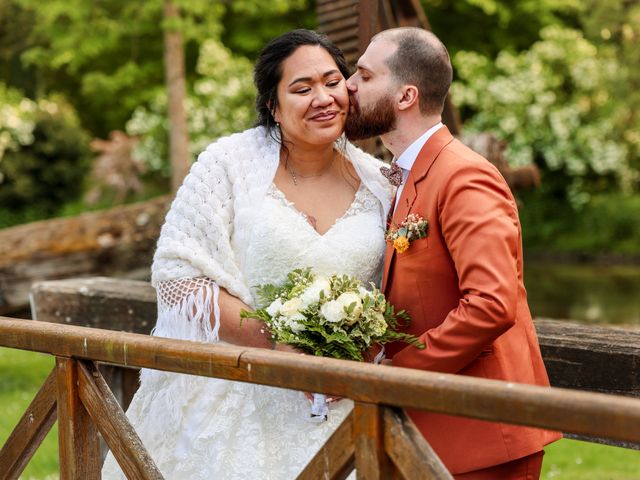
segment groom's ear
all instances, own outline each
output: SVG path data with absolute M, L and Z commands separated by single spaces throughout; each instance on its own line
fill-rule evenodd
M 419 91 L 416 86 L 410 85 L 404 85 L 400 92 L 400 98 L 398 102 L 398 110 L 406 110 L 418 104 Z

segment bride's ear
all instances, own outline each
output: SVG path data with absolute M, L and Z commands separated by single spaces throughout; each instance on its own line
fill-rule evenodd
M 272 102 L 271 101 L 267 103 L 267 107 L 268 107 L 273 119 L 276 123 L 280 123 L 279 120 L 279 115 L 277 110 L 278 109 L 274 107 Z

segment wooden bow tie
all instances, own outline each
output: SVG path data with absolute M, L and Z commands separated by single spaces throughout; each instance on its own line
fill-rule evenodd
M 402 184 L 403 176 L 403 171 L 401 167 L 400 168 L 394 160 L 389 167 L 384 166 L 379 168 L 383 176 L 387 178 L 388 180 L 393 186 L 398 187 Z

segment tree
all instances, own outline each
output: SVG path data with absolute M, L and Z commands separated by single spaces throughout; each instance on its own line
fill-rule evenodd
M 168 106 L 169 142 L 169 159 L 171 167 L 171 181 L 172 191 L 176 192 L 188 172 L 190 166 L 189 147 L 189 142 L 185 108 L 184 104 L 186 99 L 185 72 L 183 44 L 181 32 L 175 27 L 180 18 L 180 13 L 171 0 L 164 0 L 164 18 L 165 22 L 164 39 L 164 61 Z

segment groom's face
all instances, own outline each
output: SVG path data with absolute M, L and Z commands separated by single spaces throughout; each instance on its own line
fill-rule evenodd
M 345 128 L 345 135 L 351 140 L 356 140 L 368 138 L 387 133 L 395 129 L 396 125 L 396 98 L 397 85 L 385 61 L 395 52 L 397 47 L 394 43 L 381 39 L 372 42 L 357 63 L 357 71 L 347 81 L 351 105 Z

